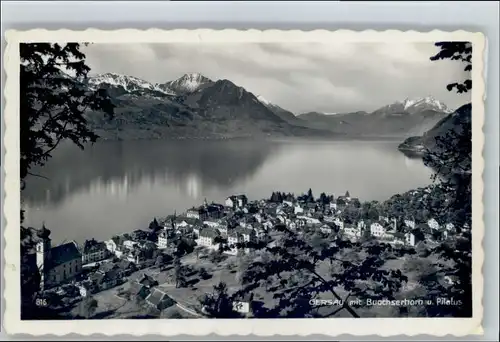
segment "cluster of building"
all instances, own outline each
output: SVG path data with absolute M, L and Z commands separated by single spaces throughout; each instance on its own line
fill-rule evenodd
M 84 246 L 79 246 L 74 240 L 57 246 L 52 246 L 50 235 L 50 230 L 44 226 L 39 230 L 32 230 L 37 241 L 34 253 L 27 256 L 26 266 L 32 268 L 33 272 L 38 271 L 40 275 L 40 289 L 44 290 L 56 287 L 62 284 L 72 283 L 80 288 L 80 292 L 83 296 L 90 292 L 94 293 L 123 283 L 128 275 L 136 270 L 138 265 L 146 259 L 147 251 L 157 248 L 155 242 L 141 240 L 141 243 L 134 241 L 134 234 L 128 235 L 129 240 L 123 236 L 115 237 L 109 241 L 103 242 L 92 239 L 85 242 Z M 121 257 L 115 262 L 98 262 L 108 259 L 114 255 Z M 119 248 L 114 248 L 114 241 L 118 241 Z M 91 272 L 85 272 L 85 265 L 94 267 L 87 268 Z
M 364 237 L 373 237 L 383 242 L 398 246 L 408 246 L 415 247 L 420 241 L 439 240 L 444 240 L 456 233 L 456 229 L 452 223 L 439 224 L 436 219 L 431 218 L 426 222 L 417 224 L 410 216 L 399 220 L 381 215 L 376 219 L 360 219 L 356 222 L 347 222 L 343 217 L 343 210 L 352 205 L 359 206 L 359 199 L 348 196 L 339 196 L 334 200 L 333 196 L 326 197 L 327 200 L 308 200 L 303 198 L 297 198 L 289 194 L 278 202 L 263 200 L 249 202 L 245 195 L 232 196 L 227 198 L 224 206 L 216 205 L 219 210 L 208 213 L 207 205 L 190 209 L 185 217 L 175 217 L 174 221 L 164 224 L 166 237 L 170 229 L 174 229 L 178 234 L 190 234 L 195 240 L 198 245 L 213 249 L 219 249 L 222 240 L 229 248 L 224 248 L 224 253 L 234 255 L 239 252 L 237 244 L 245 242 L 264 240 L 269 240 L 274 227 L 279 224 L 284 225 L 300 234 L 306 229 L 318 230 L 324 234 L 336 234 L 352 241 L 358 241 Z M 198 220 L 189 222 L 189 218 Z
M 316 200 L 304 196 L 296 198 L 289 194 L 278 201 L 266 200 L 249 201 L 245 195 L 228 196 L 223 204 L 209 203 L 205 200 L 203 205 L 191 208 L 181 215 L 174 214 L 160 221 L 154 230 L 137 230 L 129 234 L 123 234 L 102 242 L 89 239 L 81 248 L 74 242 L 52 247 L 49 230 L 44 227 L 36 232 L 38 239 L 35 254 L 31 256 L 31 261 L 39 270 L 41 277 L 41 289 L 48 288 L 77 279 L 82 273 L 83 265 L 97 262 L 113 257 L 116 261 L 100 263 L 89 276 L 78 280 L 82 295 L 115 286 L 123 282 L 127 275 L 151 261 L 160 253 L 164 253 L 171 242 L 180 236 L 194 240 L 197 245 L 212 250 L 220 250 L 229 255 L 248 252 L 248 248 L 239 247 L 243 242 L 272 241 L 273 229 L 276 225 L 283 225 L 300 234 L 307 230 L 316 230 L 326 235 L 335 234 L 355 242 L 365 237 L 372 237 L 397 246 L 414 246 L 422 240 L 445 240 L 457 232 L 452 223 L 439 224 L 434 218 L 418 224 L 410 217 L 399 220 L 380 215 L 376 220 L 359 219 L 359 221 L 347 223 L 343 218 L 343 211 L 351 205 L 359 207 L 359 200 L 347 196 L 340 196 L 335 199 L 331 196 Z

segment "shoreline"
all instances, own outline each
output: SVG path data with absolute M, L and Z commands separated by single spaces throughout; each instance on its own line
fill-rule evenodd
M 398 146 L 397 149 L 404 154 L 409 157 L 414 157 L 420 159 L 422 159 L 426 155 L 425 151 L 408 147 L 402 147 Z
M 344 141 L 365 141 L 370 142 L 374 141 L 389 142 L 393 142 L 400 141 L 406 137 L 402 136 L 330 136 L 306 137 L 296 136 L 292 137 L 288 136 L 238 136 L 234 137 L 148 137 L 140 138 L 142 137 L 124 139 L 118 138 L 100 138 L 94 143 L 113 142 L 159 141 L 172 142 L 172 141 L 176 142 L 180 141 L 193 142 L 201 141 L 208 142 L 235 141 L 259 141 L 272 142 L 281 141 L 285 142 L 290 141 L 312 142 L 323 141 L 327 142 Z

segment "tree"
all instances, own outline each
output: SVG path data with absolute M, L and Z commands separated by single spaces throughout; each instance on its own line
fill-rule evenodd
M 434 278 L 426 279 L 424 283 L 428 290 L 441 295 L 444 294 L 449 298 L 453 298 L 458 301 L 461 301 L 461 305 L 443 307 L 439 306 L 429 307 L 428 309 L 429 315 L 435 316 L 472 317 L 472 281 L 471 277 L 472 269 L 472 254 L 470 236 L 459 236 L 454 240 L 443 243 L 433 250 L 433 253 L 437 255 L 444 260 L 449 262 L 445 265 L 440 261 L 434 262 L 432 266 L 438 269 L 441 275 L 454 276 L 458 279 L 450 286 L 446 288 Z
M 418 274 L 422 274 L 427 270 L 432 267 L 432 264 L 430 260 L 414 256 L 415 257 L 408 258 L 404 263 L 402 267 L 402 270 L 406 273 L 414 272 L 414 273 Z
M 283 193 L 279 192 L 273 192 L 270 199 L 270 202 L 277 203 L 282 203 L 283 201 L 283 197 L 284 197 Z
M 80 301 L 79 309 L 80 315 L 85 318 L 88 319 L 93 315 L 96 310 L 98 306 L 98 304 L 97 300 L 92 297 L 85 297 L 83 301 L 81 303 Z
M 177 256 L 175 259 L 174 257 L 174 272 L 175 286 L 176 288 L 184 286 L 185 282 L 186 282 L 185 273 L 185 269 L 180 260 Z
M 349 205 L 343 210 L 342 215 L 343 218 L 346 223 L 351 224 L 357 222 L 360 218 L 360 210 L 359 210 L 355 207 L 351 205 Z
M 98 136 L 88 127 L 85 115 L 86 110 L 100 111 L 109 115 L 113 114 L 114 107 L 105 89 L 101 89 L 94 91 L 89 89 L 85 84 L 88 73 L 90 69 L 85 63 L 85 54 L 80 51 L 80 43 L 69 43 L 63 46 L 49 43 L 24 43 L 19 46 L 21 64 L 20 71 L 20 160 L 21 179 L 24 187 L 24 180 L 34 165 L 43 165 L 51 156 L 52 151 L 64 140 L 69 140 L 83 149 L 85 143 L 97 141 Z
M 243 285 L 244 277 L 245 279 L 245 274 L 247 271 L 251 262 L 249 256 L 245 255 L 244 256 L 240 256 L 238 259 L 237 268 L 236 279 L 239 283 Z
M 376 209 L 373 203 L 368 201 L 362 203 L 360 209 L 360 214 L 362 219 L 371 219 L 373 220 L 378 219 L 378 212 L 376 212 Z
M 258 207 L 254 205 L 250 205 L 248 208 L 248 212 L 251 214 L 255 214 L 259 212 L 259 211 Z
M 327 196 L 324 192 L 320 194 L 320 198 L 319 199 L 321 204 L 325 205 L 330 203 L 330 198 L 331 197 Z
M 329 241 L 322 235 L 324 234 L 317 233 L 313 233 L 310 240 L 311 246 L 314 249 L 318 251 L 320 251 L 323 249 L 328 247 L 329 245 Z
M 149 225 L 149 229 L 154 232 L 155 232 L 160 229 L 161 229 L 161 227 L 158 222 L 156 218 L 154 218 L 153 221 L 151 221 Z
M 152 243 L 153 242 L 149 242 L 145 244 L 142 250 L 143 254 L 146 259 L 154 259 L 155 255 L 158 255 L 158 250 L 156 244 Z
M 388 268 L 381 256 L 388 245 L 373 243 L 354 243 L 335 236 L 325 247 L 313 246 L 313 242 L 308 234 L 298 234 L 279 224 L 275 229 L 281 231 L 284 235 L 274 247 L 267 246 L 263 247 L 264 254 L 269 256 L 253 261 L 245 275 L 244 281 L 247 285 L 242 288 L 241 293 L 250 293 L 260 286 L 266 286 L 277 301 L 276 305 L 259 313 L 264 317 L 309 317 L 314 314 L 315 309 L 308 304 L 310 300 L 326 293 L 344 303 L 327 316 L 333 316 L 344 310 L 354 317 L 360 317 L 355 309 L 350 306 L 347 297 L 351 296 L 364 300 L 369 299 L 392 299 L 407 279 L 400 270 Z M 332 273 L 325 273 L 324 264 L 331 266 Z M 347 291 L 349 295 L 345 298 L 340 295 L 340 289 Z M 301 284 L 296 284 L 297 279 L 301 280 Z
M 355 208 L 359 208 L 361 207 L 361 203 L 360 203 L 359 199 L 355 198 L 351 200 L 351 206 L 352 204 Z
M 175 254 L 180 257 L 181 256 L 188 254 L 194 251 L 196 244 L 194 240 L 183 238 L 179 238 L 176 243 L 176 249 Z
M 307 202 L 314 202 L 314 198 L 313 193 L 311 188 L 310 188 L 307 193 Z
M 422 241 L 416 245 L 415 250 L 418 256 L 423 257 L 425 257 L 424 258 L 429 256 L 431 252 L 426 244 Z
M 367 223 L 366 227 L 362 229 L 361 241 L 365 242 L 373 239 L 373 237 L 370 230 L 370 225 Z
M 350 198 L 350 194 L 348 190 L 347 192 L 346 190 L 345 197 Z
M 435 182 L 434 193 L 446 199 L 437 208 L 427 204 L 426 208 L 432 216 L 453 218 L 452 222 L 457 227 L 472 226 L 472 194 L 471 169 L 472 159 L 471 104 L 459 108 L 455 116 L 461 120 L 456 121 L 456 127 L 436 137 L 435 147 L 425 149 L 424 163 L 436 171 L 433 178 Z M 470 234 L 461 234 L 454 241 L 443 243 L 430 251 L 438 260 L 447 259 L 453 263 L 453 267 L 443 267 L 440 261 L 433 264 L 444 273 L 457 276 L 459 280 L 449 288 L 444 288 L 436 282 L 427 282 L 427 287 L 436 293 L 443 294 L 461 301 L 463 305 L 440 307 L 428 307 L 428 315 L 449 315 L 457 317 L 472 317 L 472 243 Z M 429 57 L 432 61 L 447 59 L 458 61 L 464 64 L 464 70 L 470 73 L 472 69 L 472 44 L 468 42 L 439 42 L 434 44 L 441 49 L 435 56 Z M 455 90 L 459 93 L 466 93 L 472 89 L 472 80 L 468 78 L 461 83 L 453 83 L 446 85 L 449 91 Z
M 223 258 L 223 254 L 218 251 L 214 250 L 212 250 L 209 254 L 208 259 L 214 264 L 216 264 L 220 262 Z
M 448 199 L 448 206 L 438 206 L 447 210 L 451 208 L 453 212 L 466 210 L 471 208 L 470 197 L 471 192 L 470 175 L 472 151 L 472 134 L 471 130 L 472 126 L 471 121 L 467 120 L 463 120 L 456 122 L 458 127 L 449 131 L 444 135 L 436 136 L 436 145 L 433 149 L 427 148 L 424 163 L 436 170 L 433 180 L 438 180 L 436 190 L 441 191 L 441 195 Z M 472 69 L 472 44 L 469 42 L 439 42 L 435 44 L 441 50 L 429 59 L 433 60 L 448 59 L 460 61 L 465 64 L 464 70 L 470 72 Z M 472 89 L 472 81 L 468 79 L 461 83 L 452 83 L 447 86 L 448 91 L 455 89 L 459 93 L 466 93 Z M 461 225 L 470 221 L 470 213 L 465 212 L 463 217 L 459 217 Z M 470 108 L 463 109 L 470 111 Z M 467 119 L 468 115 L 463 115 Z
M 273 192 L 271 196 L 269 201 L 274 203 L 277 202 L 277 197 L 276 192 Z
M 379 214 L 378 210 L 374 207 L 371 207 L 367 214 L 367 218 L 373 220 L 377 220 L 379 218 Z
M 238 312 L 234 310 L 233 306 L 233 302 L 232 298 L 228 294 L 227 289 L 227 285 L 221 281 L 218 285 L 214 285 L 212 293 L 204 296 L 200 301 L 200 302 L 206 313 L 212 317 L 217 318 L 238 318 L 242 316 Z
M 163 263 L 166 264 L 172 262 L 174 259 L 175 258 L 171 256 L 173 255 L 166 254 L 162 254 L 163 259 Z
M 201 252 L 203 247 L 198 245 L 194 248 L 195 256 L 196 254 L 196 259 L 199 260 L 200 252 Z
M 440 48 L 440 51 L 429 59 L 432 61 L 447 59 L 455 60 L 463 62 L 465 64 L 464 71 L 469 72 L 472 70 L 472 44 L 469 42 L 438 42 L 434 45 Z M 457 93 L 464 93 L 470 91 L 472 88 L 472 80 L 469 78 L 460 83 L 452 83 L 447 85 L 447 89 L 451 91 L 456 88 Z
M 39 317 L 33 316 L 34 312 L 40 307 L 36 305 L 37 294 L 40 289 L 40 284 L 41 278 L 39 269 L 31 263 L 29 261 L 27 253 L 21 256 L 21 282 L 22 280 L 21 289 L 21 311 L 22 319 L 27 319 L 30 317 L 38 318 Z
M 35 165 L 43 166 L 62 141 L 69 140 L 83 149 L 85 143 L 95 142 L 98 137 L 88 128 L 85 115 L 86 110 L 101 111 L 108 115 L 113 115 L 114 107 L 105 90 L 101 89 L 94 91 L 84 85 L 90 68 L 85 64 L 85 56 L 80 50 L 80 43 L 69 43 L 65 45 L 46 43 L 23 43 L 19 45 L 20 59 L 20 171 L 21 187 L 26 188 L 25 178 L 29 175 L 40 176 L 30 171 Z M 34 277 L 22 277 L 23 297 L 34 298 L 34 291 L 38 286 L 33 283 Z M 23 311 L 35 310 L 34 303 L 23 300 Z M 21 227 L 21 236 L 31 234 L 31 230 Z M 32 248 L 34 244 L 32 239 L 28 246 L 22 249 L 23 253 Z M 21 222 L 24 222 L 24 210 L 20 210 Z

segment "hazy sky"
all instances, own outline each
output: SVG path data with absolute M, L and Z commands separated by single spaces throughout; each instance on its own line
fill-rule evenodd
M 198 72 L 213 80 L 228 79 L 251 92 L 297 114 L 310 111 L 329 112 L 372 111 L 384 105 L 407 98 L 433 96 L 453 109 L 469 101 L 471 95 L 460 95 L 446 90 L 446 85 L 451 82 L 464 80 L 467 76 L 460 61 L 440 61 L 432 62 L 428 59 L 439 50 L 432 44 L 426 43 L 412 44 L 408 43 L 392 44 L 371 43 L 325 44 L 312 43 L 272 44 L 227 43 L 221 44 L 208 43 L 186 44 L 94 44 L 84 48 L 92 74 L 112 72 L 138 77 L 153 83 L 173 80 L 188 72 Z

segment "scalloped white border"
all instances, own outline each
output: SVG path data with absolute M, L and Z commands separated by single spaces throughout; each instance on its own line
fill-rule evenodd
M 482 243 L 484 234 L 483 205 L 483 178 L 484 162 L 482 153 L 484 144 L 483 134 L 485 85 L 483 77 L 486 40 L 483 34 L 461 31 L 447 32 L 435 30 L 427 32 L 389 30 L 385 31 L 368 30 L 359 32 L 346 30 L 329 31 L 325 30 L 302 31 L 298 30 L 246 30 L 224 29 L 168 30 L 152 29 L 146 30 L 126 29 L 109 31 L 96 29 L 89 29 L 84 31 L 35 29 L 27 31 L 6 31 L 7 44 L 4 61 L 7 78 L 4 92 L 6 101 L 5 114 L 6 129 L 4 140 L 6 152 L 4 165 L 6 173 L 5 182 L 5 205 L 4 212 L 7 222 L 5 232 L 6 247 L 5 252 L 5 291 L 4 296 L 6 304 L 4 327 L 9 334 L 29 333 L 36 336 L 50 334 L 60 336 L 72 333 L 84 335 L 99 334 L 110 336 L 118 334 L 142 335 L 153 334 L 172 336 L 181 334 L 199 336 L 210 334 L 229 335 L 244 335 L 253 334 L 258 336 L 319 334 L 333 336 L 346 334 L 358 336 L 365 335 L 376 335 L 383 336 L 424 334 L 438 336 L 450 335 L 459 336 L 484 333 L 481 325 L 483 314 L 483 282 L 482 269 L 484 258 Z M 209 319 L 185 320 L 107 320 L 49 321 L 20 321 L 20 231 L 19 106 L 19 56 L 18 43 L 23 42 L 69 42 L 122 43 L 156 43 L 277 42 L 325 42 L 338 40 L 352 42 L 408 42 L 469 41 L 473 43 L 472 99 L 473 121 L 473 242 L 473 317 L 433 319 L 424 318 L 300 319 L 256 319 L 220 320 Z

